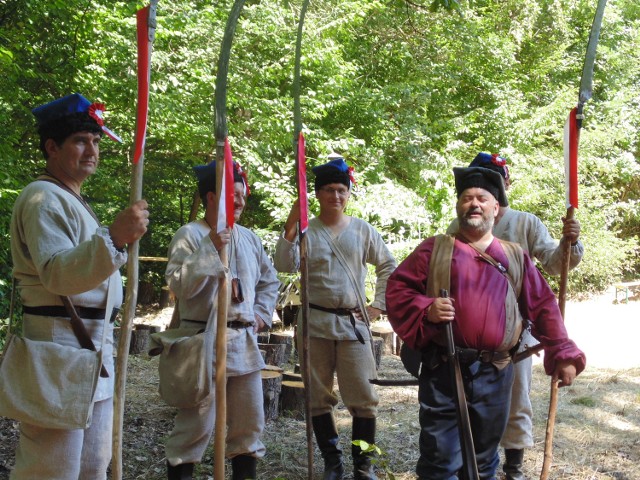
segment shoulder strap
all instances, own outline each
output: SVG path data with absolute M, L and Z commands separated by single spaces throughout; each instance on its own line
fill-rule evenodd
M 429 272 L 427 280 L 426 292 L 427 296 L 434 298 L 439 296 L 440 289 L 450 290 L 450 281 L 451 263 L 455 240 L 453 236 L 444 234 L 436 236 L 429 264 Z
M 366 309 L 366 297 L 361 290 L 353 272 L 349 266 L 345 257 L 339 246 L 329 234 L 324 226 L 321 226 L 320 231 L 327 241 L 331 249 L 344 268 L 355 292 L 358 299 L 360 309 L 366 321 L 367 325 L 370 323 Z

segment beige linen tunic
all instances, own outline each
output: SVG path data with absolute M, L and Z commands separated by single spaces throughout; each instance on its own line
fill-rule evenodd
M 306 233 L 307 241 L 307 259 L 309 275 L 309 302 L 328 308 L 353 308 L 359 306 L 358 292 L 354 288 L 342 263 L 334 254 L 327 240 L 325 233 L 331 236 L 344 255 L 359 285 L 359 289 L 364 293 L 368 269 L 367 264 L 375 265 L 376 280 L 375 293 L 371 306 L 385 311 L 385 293 L 387 280 L 397 265 L 379 233 L 368 223 L 360 219 L 352 217 L 349 225 L 336 236 L 317 218 L 311 219 Z M 335 340 L 357 340 L 349 318 L 310 308 L 309 315 L 309 336 Z M 282 235 L 278 240 L 274 262 L 277 270 L 284 272 L 298 272 L 300 263 L 298 241 L 289 242 Z M 363 322 L 356 322 L 357 329 L 365 339 L 370 339 L 369 330 Z M 362 303 L 366 303 L 366 299 L 361 299 Z
M 127 254 L 116 249 L 112 242 L 107 228 L 101 227 L 77 198 L 57 185 L 44 181 L 35 181 L 25 187 L 17 199 L 13 209 L 11 224 L 11 249 L 14 266 L 13 274 L 16 279 L 23 304 L 29 306 L 62 306 L 60 295 L 69 296 L 74 306 L 106 308 L 108 279 L 111 275 L 120 288 L 115 288 L 115 308 L 121 305 L 123 296 L 119 268 L 126 263 Z M 67 319 L 29 315 L 24 315 L 23 332 L 27 338 L 80 347 Z M 103 361 L 109 373 L 109 378 L 100 378 L 95 397 L 96 402 L 113 396 L 114 373 L 113 362 L 113 326 L 109 323 L 106 334 Z M 98 350 L 102 340 L 102 321 L 83 320 Z
M 168 250 L 168 263 L 165 276 L 168 285 L 179 300 L 180 319 L 206 323 L 210 313 L 217 303 L 218 281 L 226 273 L 209 235 L 210 228 L 204 220 L 197 220 L 181 227 L 174 236 Z M 241 303 L 230 302 L 227 321 L 255 322 L 256 314 L 270 327 L 278 293 L 279 282 L 270 260 L 266 254 L 260 240 L 253 232 L 239 225 L 235 225 L 229 250 L 229 265 L 231 276 L 240 278 L 245 300 Z M 265 365 L 257 345 L 257 337 L 252 328 L 227 330 L 227 376 L 242 375 L 262 369 Z

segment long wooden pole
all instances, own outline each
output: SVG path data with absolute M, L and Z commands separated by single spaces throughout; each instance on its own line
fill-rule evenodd
M 550 392 L 550 397 L 545 435 L 543 464 L 540 479 L 547 480 L 549 475 L 553 458 L 553 440 L 558 400 L 558 377 L 554 374 L 551 379 Z M 565 239 L 562 251 L 562 266 L 558 297 L 558 304 L 563 320 L 565 317 L 565 310 L 569 268 L 570 264 L 570 256 L 571 242 Z M 574 207 L 567 208 L 566 220 L 573 219 L 574 215 Z
M 227 406 L 226 401 L 226 357 L 227 353 L 226 332 L 226 327 L 229 298 L 228 280 L 226 275 L 220 282 L 217 301 L 218 305 L 216 340 L 216 367 L 215 372 L 216 394 L 216 419 L 214 441 L 214 480 L 225 480 L 225 453 Z M 233 5 L 228 18 L 220 50 L 216 80 L 215 99 L 215 118 L 217 199 L 220 204 L 223 173 L 224 165 L 224 143 L 228 133 L 226 117 L 226 94 L 229 59 L 236 25 L 244 4 L 244 0 L 236 0 Z M 228 256 L 226 247 L 220 251 L 220 259 L 225 267 L 228 266 Z
M 308 320 L 309 316 L 308 281 L 307 246 L 307 238 L 304 231 L 299 227 L 300 261 L 301 308 L 302 322 L 302 377 L 304 384 L 305 415 L 307 450 L 308 480 L 313 480 L 313 433 L 311 413 L 310 374 L 310 341 Z M 301 198 L 301 191 L 306 192 L 306 186 L 300 185 L 300 151 L 298 144 L 302 130 L 302 123 L 300 99 L 301 57 L 303 27 L 309 0 L 304 0 L 301 7 L 298 28 L 296 44 L 293 87 L 294 109 L 294 150 L 296 154 L 296 177 L 298 181 L 298 197 L 300 202 L 307 202 L 306 198 Z
M 122 458 L 125 393 L 129 347 L 131 339 L 131 332 L 137 301 L 139 269 L 139 241 L 137 240 L 128 246 L 126 300 L 117 349 L 115 374 L 112 452 L 112 480 L 119 480 L 123 478 Z M 149 50 L 141 54 L 147 58 L 139 58 L 139 63 L 146 64 L 146 72 L 139 72 L 139 82 L 145 83 L 146 75 L 146 93 L 144 97 L 144 118 L 138 115 L 136 121 L 136 138 L 144 136 L 146 131 L 149 72 L 152 44 L 155 35 L 157 0 L 152 0 L 149 6 L 138 12 L 138 23 L 139 35 L 148 35 L 145 45 Z M 131 180 L 130 205 L 142 199 L 143 172 L 144 166 L 144 149 L 133 164 Z M 137 101 L 141 101 L 140 87 Z M 141 43 L 139 39 L 139 49 Z

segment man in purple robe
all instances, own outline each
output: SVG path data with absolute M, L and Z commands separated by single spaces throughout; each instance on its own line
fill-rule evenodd
M 436 237 L 425 240 L 399 266 L 389 279 L 386 294 L 386 303 L 390 322 L 397 333 L 410 347 L 421 350 L 423 363 L 419 378 L 420 424 L 420 457 L 415 471 L 421 480 L 446 480 L 456 478 L 463 463 L 459 438 L 454 395 L 455 386 L 451 384 L 442 333 L 444 322 L 453 322 L 454 340 L 460 361 L 480 478 L 494 478 L 499 464 L 498 445 L 507 423 L 513 377 L 513 366 L 509 356 L 516 350 L 518 334 L 523 329 L 523 318 L 531 319 L 531 333 L 543 344 L 545 352 L 544 365 L 547 374 L 557 374 L 561 386 L 568 386 L 585 367 L 586 357 L 568 337 L 554 294 L 529 257 L 519 246 L 498 240 L 491 232 L 500 202 L 506 198 L 503 179 L 497 172 L 479 167 L 453 169 L 458 199 L 456 208 L 459 225 L 450 262 L 449 298 L 441 298 L 426 293 L 431 267 L 430 262 Z

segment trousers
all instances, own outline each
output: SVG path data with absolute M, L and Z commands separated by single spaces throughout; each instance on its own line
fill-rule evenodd
M 59 480 L 106 480 L 107 469 L 111 460 L 112 448 L 113 398 L 109 398 L 95 403 L 93 413 L 92 422 L 89 428 L 73 430 L 47 429 L 23 423 L 20 424 L 20 436 L 16 454 L 15 466 L 10 475 L 10 480 L 31 480 L 36 479 Z
M 315 337 L 310 337 L 310 362 L 311 366 L 310 377 L 311 415 L 316 416 L 331 412 L 338 402 L 338 398 L 334 390 L 334 375 L 337 375 L 338 386 L 343 403 L 353 417 L 370 418 L 376 417 L 379 400 L 373 385 L 368 380 L 377 377 L 370 339 L 363 344 L 356 340 L 334 340 Z M 301 337 L 298 344 L 302 345 Z
M 267 450 L 261 440 L 261 436 L 264 429 L 264 413 L 261 375 L 259 370 L 245 375 L 227 377 L 227 419 L 226 456 L 232 458 L 238 455 L 245 455 L 262 458 Z M 170 433 L 165 446 L 165 452 L 168 462 L 173 466 L 185 463 L 200 463 L 214 431 L 215 427 L 215 391 L 200 405 L 193 408 L 179 409 L 174 421 L 174 428 Z
M 463 463 L 457 419 L 455 397 L 455 385 L 452 384 L 448 362 L 444 362 L 430 369 L 423 366 L 419 380 L 419 398 L 420 408 L 419 415 L 421 430 L 419 441 L 420 455 L 415 472 L 421 480 L 456 480 Z M 483 479 L 493 479 L 499 464 L 498 445 L 507 423 L 513 377 L 513 363 L 499 371 L 493 364 L 476 361 L 469 364 L 461 365 L 461 369 L 469 414 L 479 475 Z

